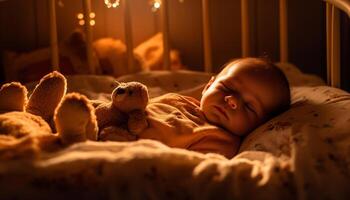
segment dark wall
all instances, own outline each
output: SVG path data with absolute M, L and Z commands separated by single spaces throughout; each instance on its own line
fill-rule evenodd
M 290 50 L 289 55 L 290 61 L 306 72 L 317 74 L 324 78 L 326 77 L 325 42 L 324 7 L 323 2 L 318 0 L 296 0 L 292 1 L 288 1 L 289 43 Z M 213 63 L 214 67 L 218 68 L 230 59 L 240 57 L 241 55 L 241 32 L 240 0 L 216 0 L 210 2 L 211 25 L 213 56 Z M 186 6 L 175 1 L 171 5 L 171 13 L 170 17 L 171 25 L 172 42 L 173 46 L 180 49 L 183 54 L 183 58 L 186 63 L 194 69 L 200 70 L 203 64 L 202 36 L 201 12 L 200 8 L 201 4 L 201 0 L 190 0 Z M 248 0 L 252 6 L 251 10 L 251 46 L 252 56 L 267 56 L 275 61 L 279 61 L 279 27 L 278 23 L 279 17 L 279 0 Z
M 289 16 L 290 32 L 289 40 L 290 48 L 290 57 L 291 61 L 297 64 L 303 71 L 320 75 L 321 77 L 326 78 L 326 59 L 325 44 L 326 46 L 325 37 L 325 15 L 324 17 L 325 10 L 324 1 L 314 0 L 303 1 L 297 0 L 299 1 L 288 1 L 290 6 L 289 10 L 290 18 Z
M 323 1 L 317 0 L 294 0 L 288 1 L 289 25 L 289 55 L 290 61 L 306 72 L 317 74 L 324 78 L 326 73 L 324 9 Z M 0 3 L 0 50 L 11 49 L 22 51 L 47 46 L 49 42 L 47 0 L 10 0 Z M 185 0 L 183 4 L 175 0 L 171 0 L 169 4 L 171 46 L 180 50 L 184 64 L 195 70 L 203 70 L 203 63 L 202 25 L 201 8 L 201 0 Z M 214 67 L 218 68 L 230 59 L 241 57 L 240 0 L 216 0 L 210 2 L 213 62 Z M 279 60 L 278 9 L 278 0 L 249 0 L 252 6 L 251 10 L 252 36 L 251 44 L 252 56 L 268 56 L 275 61 Z M 159 13 L 151 12 L 148 0 L 132 0 L 133 28 L 134 43 L 137 45 L 160 30 Z M 94 28 L 94 35 L 95 39 L 107 36 L 124 39 L 123 22 L 123 13 L 121 9 L 107 9 L 103 4 L 103 0 L 92 0 L 93 9 L 96 13 L 97 24 Z M 59 38 L 63 39 L 77 26 L 76 13 L 81 11 L 81 1 L 62 0 L 66 6 L 57 8 L 59 32 Z

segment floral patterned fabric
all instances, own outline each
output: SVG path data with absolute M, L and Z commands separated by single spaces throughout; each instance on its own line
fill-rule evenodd
M 146 140 L 125 143 L 117 142 L 86 142 L 73 145 L 60 152 L 46 154 L 35 160 L 14 160 L 0 163 L 0 195 L 9 199 L 27 199 L 40 198 L 61 199 L 65 197 L 71 197 L 95 199 L 99 198 L 120 199 L 348 199 L 350 192 L 350 94 L 341 90 L 325 86 L 322 80 L 317 77 L 303 74 L 290 64 L 279 64 L 287 75 L 292 87 L 292 105 L 290 109 L 259 127 L 244 139 L 238 155 L 229 160 L 217 154 L 202 154 L 182 149 L 170 148 L 156 141 Z M 198 95 L 210 75 L 196 72 L 179 72 L 175 75 L 169 72 L 162 74 L 151 72 L 159 75 L 147 82 L 147 76 L 138 73 L 136 80 L 144 80 L 151 88 L 151 95 L 161 94 L 173 87 L 186 94 Z M 78 89 L 93 97 L 97 91 L 82 90 L 78 85 L 90 85 L 86 82 L 76 81 L 77 85 L 72 85 L 70 90 Z M 110 86 L 112 82 L 100 84 L 95 78 L 94 86 Z M 168 83 L 160 87 L 151 81 L 162 83 Z M 192 86 L 194 80 L 202 80 Z M 124 77 L 125 81 L 133 77 Z

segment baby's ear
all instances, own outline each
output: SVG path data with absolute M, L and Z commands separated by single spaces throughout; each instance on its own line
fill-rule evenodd
M 215 80 L 215 76 L 212 76 L 211 78 L 204 88 L 202 92 L 202 96 L 206 91 L 212 84 Z

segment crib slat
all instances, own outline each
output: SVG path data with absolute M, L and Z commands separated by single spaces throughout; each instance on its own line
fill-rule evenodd
M 84 26 L 85 30 L 86 38 L 86 51 L 88 67 L 89 68 L 91 73 L 95 73 L 95 70 L 93 64 L 93 59 L 92 40 L 92 28 L 90 24 L 91 3 L 91 0 L 83 0 L 83 10 L 85 22 Z
M 162 5 L 160 9 L 161 10 L 162 22 L 163 43 L 163 66 L 165 70 L 169 70 L 170 68 L 170 49 L 169 32 L 168 13 L 168 0 L 162 0 Z
M 129 73 L 133 73 L 134 71 L 134 65 L 133 42 L 132 27 L 132 23 L 130 9 L 130 0 L 124 0 L 124 30 L 126 43 L 127 51 L 127 57 L 128 69 Z
M 333 5 L 336 6 L 336 7 L 344 12 L 350 17 L 350 1 L 348 0 L 323 0 L 327 2 L 328 2 L 328 3 Z
M 280 18 L 279 22 L 280 28 L 280 61 L 283 62 L 288 62 L 288 15 L 287 8 L 288 10 L 287 4 L 287 0 L 280 0 L 279 3 L 279 12 Z
M 327 39 L 327 83 L 332 86 L 335 87 L 340 87 L 340 16 L 339 9 L 334 6 L 334 5 L 326 3 L 326 17 Z
M 326 5 L 326 34 L 327 60 L 327 84 L 330 85 L 331 85 L 331 63 L 332 57 L 331 53 L 332 41 L 332 5 L 328 3 Z
M 334 6 L 332 6 L 332 28 L 331 55 L 331 86 L 336 87 L 340 87 L 340 14 L 339 9 Z
M 211 42 L 210 22 L 209 5 L 209 0 L 202 0 L 202 4 L 203 28 L 203 36 L 204 56 L 204 60 L 205 72 L 209 72 L 208 73 L 212 72 L 212 61 Z
M 242 45 L 242 57 L 248 57 L 250 54 L 250 31 L 249 26 L 250 28 L 249 17 L 249 0 L 241 0 L 241 37 Z
M 50 28 L 50 36 L 51 54 L 51 63 L 53 70 L 55 70 L 59 71 L 59 53 L 58 48 L 57 29 L 56 10 L 56 0 L 49 0 L 48 7 L 49 5 L 49 10 Z

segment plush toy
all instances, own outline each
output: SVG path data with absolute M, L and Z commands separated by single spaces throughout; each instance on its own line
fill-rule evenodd
M 145 109 L 149 99 L 148 95 L 148 91 L 146 86 L 138 82 L 130 82 L 126 83 L 117 83 L 118 85 L 113 91 L 111 97 L 111 102 L 103 103 L 96 107 L 96 115 L 100 132 L 99 137 L 100 140 L 129 141 L 136 140 L 138 133 L 142 132 L 148 125 L 146 117 Z
M 0 92 L 0 158 L 11 158 L 32 155 L 36 155 L 42 151 L 52 151 L 73 143 L 88 140 L 97 140 L 97 135 L 98 129 L 93 107 L 85 96 L 75 93 L 65 95 L 66 91 L 66 80 L 64 76 L 57 72 L 52 72 L 41 79 L 28 100 L 27 97 L 27 89 L 19 83 L 15 82 L 5 84 L 1 87 Z M 57 129 L 57 134 L 53 132 Z

